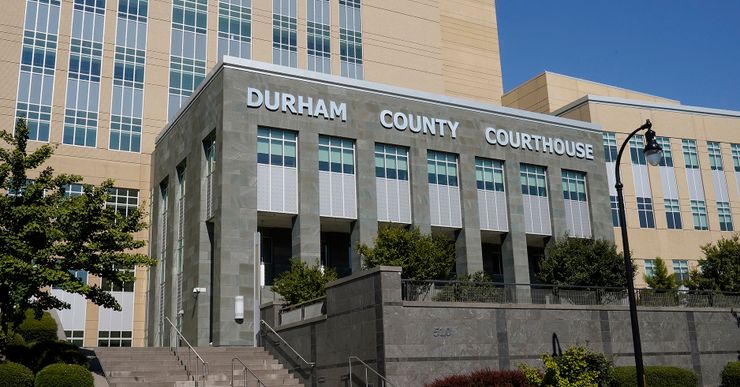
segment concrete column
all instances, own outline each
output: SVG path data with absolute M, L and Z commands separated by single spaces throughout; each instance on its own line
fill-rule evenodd
M 551 227 L 553 238 L 550 238 L 546 246 L 553 242 L 554 240 L 562 237 L 568 231 L 565 214 L 565 208 L 562 183 L 562 170 L 558 165 L 547 166 L 547 178 L 548 200 L 550 209 Z
M 361 268 L 361 259 L 356 250 L 358 243 L 372 245 L 373 241 L 377 234 L 378 227 L 377 214 L 377 206 L 375 172 L 374 168 L 375 164 L 374 159 L 374 141 L 359 139 L 356 142 L 355 168 L 357 189 L 357 220 L 352 224 L 351 235 L 351 251 L 350 256 L 352 272 L 358 272 Z
M 529 283 L 529 268 L 522 199 L 520 179 L 520 166 L 518 162 L 509 161 L 504 163 L 504 170 L 509 222 L 509 231 L 502 241 L 502 258 L 504 277 L 504 283 Z M 529 298 L 529 288 L 522 287 L 521 289 L 515 289 L 517 299 L 521 302 Z
M 421 146 L 409 148 L 409 158 L 411 193 L 412 221 L 413 225 L 419 228 L 423 234 L 428 234 L 431 232 L 429 195 L 429 189 L 427 171 L 427 149 Z
M 298 143 L 298 169 L 299 175 L 298 179 L 299 189 L 299 215 L 294 217 L 292 231 L 292 255 L 311 265 L 320 261 L 321 251 L 319 188 L 318 149 L 318 133 L 301 132 Z
M 458 172 L 462 220 L 462 229 L 458 232 L 456 242 L 456 274 L 471 274 L 483 270 L 482 250 L 478 207 L 475 170 L 475 156 L 461 153 L 458 157 Z

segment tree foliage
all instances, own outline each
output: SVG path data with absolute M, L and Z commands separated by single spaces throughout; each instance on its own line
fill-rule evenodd
M 654 261 L 654 267 L 652 276 L 644 275 L 644 279 L 647 284 L 653 289 L 676 289 L 676 284 L 674 274 L 669 274 L 666 266 L 664 261 L 660 257 L 656 257 Z
M 363 267 L 370 268 L 381 266 L 402 266 L 402 278 L 420 280 L 447 279 L 455 263 L 455 252 L 454 245 L 449 241 L 441 236 L 423 235 L 416 226 L 410 229 L 394 227 L 384 227 L 379 230 L 373 248 L 361 243 L 357 247 L 357 251 L 363 258 Z
M 603 354 L 595 353 L 584 347 L 574 346 L 569 348 L 560 356 L 552 356 L 546 353 L 542 357 L 544 368 L 541 372 L 537 369 L 526 364 L 520 364 L 519 367 L 531 384 L 542 387 L 597 387 L 601 385 L 608 385 L 611 379 L 612 363 Z
M 327 295 L 325 285 L 337 279 L 337 272 L 332 268 L 321 268 L 318 263 L 310 267 L 307 263 L 297 259 L 292 259 L 290 270 L 283 272 L 276 278 L 272 287 L 273 291 L 281 295 L 289 305 L 297 304 Z
M 144 241 L 136 240 L 132 234 L 144 229 L 143 214 L 137 209 L 124 216 L 106 205 L 112 181 L 106 181 L 101 186 L 84 185 L 84 194 L 73 197 L 65 194 L 65 188 L 70 184 L 82 182 L 80 176 L 63 174 L 55 175 L 52 167 L 42 168 L 53 152 L 53 147 L 45 144 L 28 153 L 28 130 L 23 119 L 18 119 L 14 135 L 2 130 L 0 136 L 9 146 L 0 147 L 0 190 L 7 194 L 0 195 L 0 327 L 7 333 L 11 325 L 20 323 L 25 316 L 25 311 L 31 307 L 40 318 L 42 310 L 69 308 L 68 304 L 53 296 L 50 289 L 54 287 L 83 296 L 100 306 L 121 310 L 120 305 L 109 292 L 97 285 L 91 285 L 77 280 L 73 273 L 80 270 L 105 278 L 117 286 L 134 280 L 133 274 L 120 268 L 132 268 L 137 265 L 153 265 L 156 261 L 133 251 L 144 246 Z
M 625 287 L 626 279 L 623 254 L 617 252 L 615 244 L 610 241 L 566 237 L 554 242 L 547 250 L 545 256 L 540 260 L 538 276 L 546 284 L 581 286 L 617 287 Z
M 706 259 L 699 260 L 699 266 L 700 270 L 693 270 L 686 284 L 690 289 L 713 290 L 731 292 L 740 292 L 740 234 L 735 234 L 729 238 L 723 238 L 715 243 L 710 243 L 701 247 Z

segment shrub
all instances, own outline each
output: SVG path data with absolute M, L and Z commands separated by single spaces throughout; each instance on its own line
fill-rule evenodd
M 721 374 L 721 387 L 740 387 L 740 361 L 728 363 L 724 368 Z
M 322 270 L 317 263 L 313 266 L 309 268 L 308 264 L 297 259 L 292 259 L 290 270 L 282 273 L 274 280 L 273 291 L 281 295 L 286 301 L 290 305 L 296 304 L 320 297 L 325 296 L 326 292 L 325 285 L 328 283 L 337 279 L 336 271 L 332 268 L 325 268 Z
M 79 348 L 74 344 L 64 341 L 48 341 L 36 343 L 31 347 L 31 351 L 34 361 L 33 366 L 29 365 L 36 373 L 51 364 L 60 363 L 79 365 L 87 367 L 88 362 L 87 357 L 81 353 Z
M 34 355 L 32 351 L 29 347 L 25 345 L 20 345 L 14 344 L 6 346 L 6 360 L 24 365 L 33 371 L 35 364 L 35 359 Z
M 491 282 L 491 278 L 483 272 L 477 272 L 475 273 L 457 277 L 457 282 L 451 284 L 443 287 L 440 292 L 433 297 L 433 301 L 479 302 L 486 302 L 490 303 L 499 302 L 505 302 L 505 290 L 502 288 L 498 288 Z
M 603 354 L 595 353 L 584 347 L 574 346 L 569 348 L 560 356 L 552 356 L 546 353 L 542 357 L 544 368 L 542 372 L 526 364 L 520 364 L 520 368 L 529 382 L 536 386 L 552 386 L 565 387 L 596 386 L 612 379 L 612 364 Z
M 26 310 L 26 318 L 15 330 L 23 337 L 26 342 L 30 343 L 44 341 L 53 341 L 57 340 L 57 325 L 54 319 L 48 312 L 44 312 L 39 319 L 36 318 L 34 310 Z
M 35 382 L 35 387 L 66 387 L 70 386 L 81 387 L 94 387 L 94 380 L 92 375 L 89 370 L 84 367 L 78 365 L 60 364 L 51 364 L 44 368 L 37 374 Z
M 32 371 L 24 365 L 12 362 L 7 362 L 0 364 L 0 385 L 6 387 L 32 387 L 34 382 L 34 376 Z
M 534 387 L 528 383 L 523 373 L 519 371 L 499 371 L 488 369 L 482 370 L 478 370 L 466 375 L 452 375 L 438 379 L 431 383 L 424 386 L 426 387 Z
M 651 387 L 698 387 L 698 378 L 692 371 L 678 367 L 664 366 L 648 366 L 644 368 L 647 381 L 647 385 Z M 614 372 L 614 379 L 609 387 L 630 387 L 637 386 L 636 370 L 634 366 L 628 366 L 624 367 L 615 367 Z

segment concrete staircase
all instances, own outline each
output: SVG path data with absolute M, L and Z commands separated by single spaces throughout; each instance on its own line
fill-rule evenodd
M 184 367 L 167 347 L 146 347 L 144 348 L 94 348 L 95 353 L 110 387 L 195 387 L 195 383 L 187 374 Z M 232 359 L 236 356 L 243 362 L 269 387 L 302 386 L 298 379 L 287 371 L 275 358 L 262 348 L 244 347 L 201 347 L 195 349 L 208 364 L 209 373 L 205 383 L 200 383 L 199 387 L 217 387 L 230 386 L 231 381 Z M 242 364 L 234 361 L 235 386 L 244 386 L 244 373 Z M 256 386 L 256 380 L 247 372 L 248 386 Z M 187 347 L 181 351 L 181 357 L 187 363 Z M 191 364 L 196 360 L 192 357 Z

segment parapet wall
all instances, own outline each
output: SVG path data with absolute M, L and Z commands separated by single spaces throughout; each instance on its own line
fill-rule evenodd
M 279 304 L 267 304 L 262 307 L 263 318 L 307 360 L 317 364 L 314 368 L 305 367 L 297 372 L 307 386 L 348 386 L 348 357 L 356 356 L 384 375 L 397 387 L 419 387 L 441 376 L 483 368 L 512 369 L 522 362 L 540 365 L 539 357 L 544 353 L 553 351 L 554 334 L 563 349 L 575 344 L 584 345 L 614 358 L 617 365 L 634 365 L 629 312 L 626 306 L 532 305 L 424 302 L 402 301 L 400 268 L 381 267 L 352 275 L 329 284 L 324 307 L 325 314 L 282 325 L 279 321 Z M 737 360 L 740 354 L 740 323 L 727 308 L 651 308 L 639 307 L 638 312 L 645 365 L 673 365 L 693 370 L 700 375 L 702 386 L 718 386 L 720 371 L 727 362 Z M 283 345 L 276 345 L 277 339 L 268 333 L 262 344 L 289 367 L 299 367 L 301 362 Z M 365 373 L 359 363 L 353 363 L 353 382 L 363 381 Z

